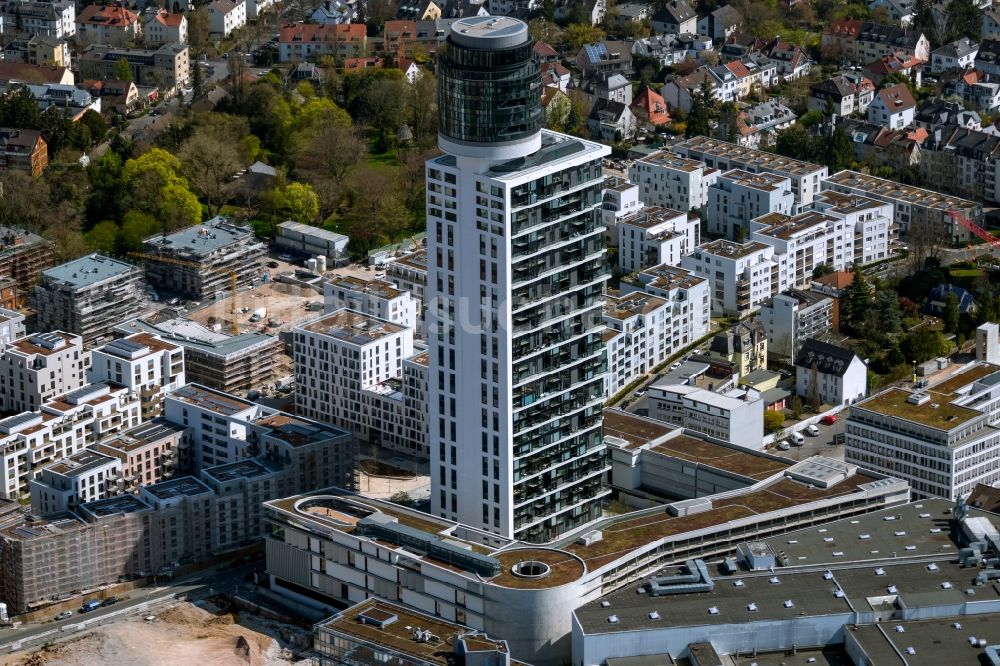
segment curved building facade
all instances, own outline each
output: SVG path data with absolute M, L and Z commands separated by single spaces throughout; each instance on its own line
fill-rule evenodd
M 453 25 L 451 33 L 438 59 L 439 146 L 446 152 L 460 156 L 507 159 L 532 153 L 540 147 L 540 133 L 544 117 L 540 104 L 541 82 L 538 64 L 532 56 L 533 41 L 524 22 L 506 17 L 481 16 L 460 20 Z

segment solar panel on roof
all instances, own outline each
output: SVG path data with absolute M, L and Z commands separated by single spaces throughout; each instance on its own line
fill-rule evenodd
M 26 424 L 35 421 L 40 421 L 42 417 L 40 414 L 30 412 L 26 412 L 17 415 L 5 418 L 0 421 L 0 427 L 11 428 Z

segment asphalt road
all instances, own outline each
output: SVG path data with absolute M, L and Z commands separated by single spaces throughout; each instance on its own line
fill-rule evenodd
M 57 629 L 61 631 L 70 631 L 71 627 L 85 620 L 92 625 L 94 621 L 113 614 L 117 616 L 123 611 L 131 610 L 140 611 L 140 607 L 153 601 L 185 596 L 191 599 L 203 598 L 221 592 L 235 592 L 238 584 L 259 565 L 261 561 L 255 561 L 239 567 L 220 571 L 214 569 L 206 570 L 163 586 L 136 589 L 122 595 L 127 596 L 127 600 L 109 607 L 103 607 L 85 614 L 75 611 L 73 617 L 54 622 L 55 610 L 50 620 L 25 624 L 9 629 L 0 629 L 0 645 L 6 645 L 13 642 L 30 642 L 34 637 Z M 155 615 L 155 608 L 149 612 Z M 87 599 L 81 599 L 81 605 Z

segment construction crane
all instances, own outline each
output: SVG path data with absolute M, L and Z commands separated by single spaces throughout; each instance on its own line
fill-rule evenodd
M 230 280 L 231 301 L 230 305 L 231 323 L 231 334 L 235 336 L 240 334 L 238 323 L 237 312 L 238 273 L 233 270 L 222 269 L 209 272 L 214 273 L 228 273 Z M 204 269 L 199 263 L 153 254 L 138 252 L 129 252 L 128 256 L 139 260 L 156 262 L 202 270 Z
M 989 244 L 995 248 L 1000 248 L 1000 238 L 998 238 L 970 220 L 957 210 L 950 210 L 947 214 L 953 221 L 958 224 L 977 237 Z

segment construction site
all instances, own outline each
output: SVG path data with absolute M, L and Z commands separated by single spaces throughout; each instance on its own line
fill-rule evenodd
M 16 305 L 20 306 L 26 303 L 33 287 L 38 282 L 42 270 L 52 265 L 53 259 L 53 249 L 51 244 L 40 236 L 26 231 L 0 226 L 0 275 L 13 279 L 17 289 Z

